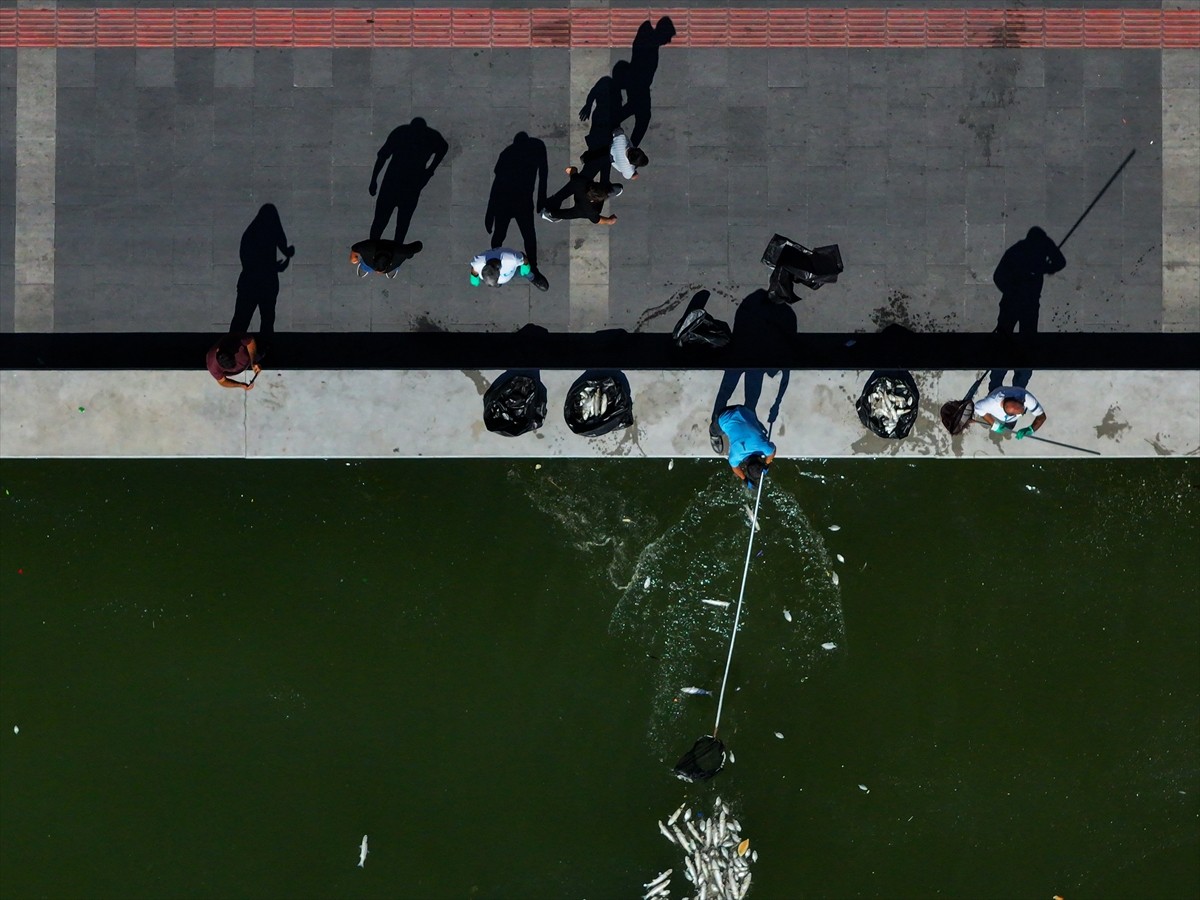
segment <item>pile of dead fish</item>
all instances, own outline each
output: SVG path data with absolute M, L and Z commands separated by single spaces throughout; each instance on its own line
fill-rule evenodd
M 719 797 L 715 800 L 713 816 L 705 817 L 699 812 L 680 806 L 664 824 L 660 819 L 658 825 L 662 835 L 685 852 L 685 877 L 691 885 L 684 900 L 740 900 L 746 896 L 751 884 L 750 864 L 757 860 L 757 851 L 749 851 L 750 840 L 741 836 L 741 827 L 726 804 Z M 668 869 L 646 884 L 643 900 L 663 900 L 670 897 L 671 876 L 674 870 Z
M 871 393 L 867 395 L 866 400 L 870 418 L 887 434 L 894 434 L 902 418 L 914 408 L 915 400 L 907 384 L 898 379 L 882 377 L 877 380 Z
M 608 407 L 608 399 L 601 383 L 594 382 L 588 382 L 578 391 L 574 399 L 575 405 L 584 421 L 601 418 L 606 414 Z

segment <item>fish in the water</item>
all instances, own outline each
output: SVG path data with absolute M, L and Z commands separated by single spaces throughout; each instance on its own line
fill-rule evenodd
M 680 688 L 680 692 L 684 694 L 696 696 L 711 696 L 712 692 L 708 690 L 693 686 L 689 686 Z
M 860 790 L 866 793 L 870 792 L 869 788 L 865 785 L 863 784 L 859 784 L 858 786 Z
M 841 526 L 837 525 L 832 525 L 828 526 L 828 530 L 835 532 L 840 531 Z
M 668 465 L 668 469 L 669 471 L 673 469 L 674 461 L 670 460 Z
M 359 861 L 357 865 L 359 867 L 365 867 L 365 860 L 368 854 L 368 837 L 365 833 L 361 840 Z
M 784 608 L 783 613 L 784 618 L 788 622 L 793 622 L 793 617 L 789 610 L 785 609 Z
M 837 555 L 836 553 L 836 558 L 840 563 L 844 563 L 845 559 L 843 555 L 839 553 Z
M 654 887 L 664 880 L 668 879 L 673 872 L 673 869 L 667 869 L 651 881 L 642 885 L 646 890 Z
M 749 848 L 750 844 L 750 839 L 746 838 L 737 845 L 737 852 L 739 856 L 744 856 Z
M 831 573 L 831 579 L 834 586 L 838 585 L 840 580 L 837 571 Z
M 837 645 L 835 642 L 826 642 L 821 645 L 823 649 L 827 650 L 831 650 L 836 649 Z
M 723 601 L 707 599 L 702 599 L 701 602 L 711 606 L 715 606 L 727 609 L 731 604 L 729 601 Z
M 775 737 L 779 739 L 784 739 L 784 735 L 780 732 L 775 732 Z
M 643 589 L 645 590 L 650 588 L 651 582 L 651 576 L 648 575 L 644 580 Z
M 744 503 L 744 508 L 748 521 L 753 527 L 756 532 L 760 530 L 761 527 L 756 519 L 753 511 L 748 503 Z

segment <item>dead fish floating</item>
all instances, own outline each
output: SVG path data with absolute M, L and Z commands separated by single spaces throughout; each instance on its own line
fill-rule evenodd
M 783 615 L 785 619 L 789 623 L 793 621 L 792 615 L 788 609 L 783 609 Z
M 680 692 L 687 695 L 696 696 L 712 696 L 712 691 L 693 686 L 681 687 Z
M 661 834 L 685 853 L 683 874 L 689 884 L 685 891 L 691 900 L 743 900 L 749 891 L 752 878 L 749 866 L 757 860 L 757 851 L 749 851 L 750 840 L 741 834 L 741 826 L 727 805 L 718 796 L 715 800 L 712 817 L 704 817 L 698 809 L 691 819 L 692 810 L 677 809 L 666 826 L 660 819 L 658 823 Z M 668 870 L 643 885 L 643 900 L 663 900 L 670 897 L 670 876 L 673 870 Z M 681 828 L 674 824 L 681 815 L 687 828 Z

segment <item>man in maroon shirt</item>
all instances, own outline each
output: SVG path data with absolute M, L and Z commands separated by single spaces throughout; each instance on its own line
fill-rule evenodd
M 258 363 L 259 355 L 255 337 L 242 333 L 234 333 L 225 336 L 207 352 L 206 361 L 208 370 L 222 387 L 242 389 L 246 391 L 252 389 L 254 378 L 247 382 L 236 381 L 230 377 L 252 368 L 255 378 L 262 369 Z

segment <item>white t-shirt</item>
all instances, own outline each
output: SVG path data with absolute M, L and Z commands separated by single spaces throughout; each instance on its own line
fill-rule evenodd
M 637 173 L 637 169 L 629 161 L 628 156 L 629 142 L 622 128 L 616 127 L 613 132 L 610 154 L 612 166 L 624 177 L 631 178 Z
M 522 264 L 523 254 L 508 248 L 493 248 L 473 258 L 471 262 L 471 269 L 478 277 L 482 272 L 483 267 L 489 260 L 498 259 L 500 263 L 499 284 L 503 285 L 512 279 Z
M 1023 388 L 1011 386 L 1004 386 L 993 391 L 980 401 L 974 404 L 976 416 L 981 418 L 986 414 L 990 415 L 998 421 L 1009 423 L 1016 422 L 1021 416 L 1007 414 L 1003 407 L 1004 400 L 1013 399 L 1021 401 L 1024 406 L 1024 413 L 1037 416 L 1045 413 L 1035 396 Z

